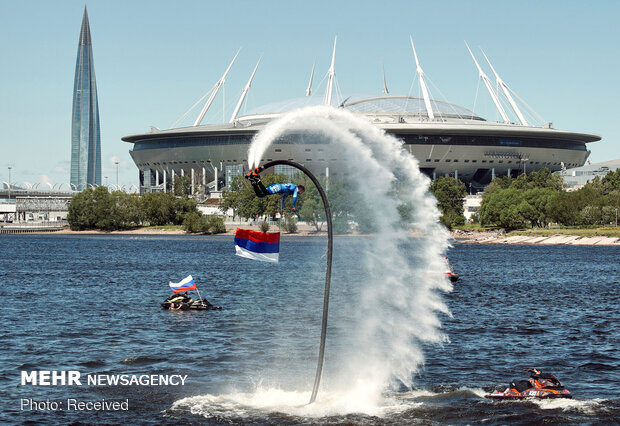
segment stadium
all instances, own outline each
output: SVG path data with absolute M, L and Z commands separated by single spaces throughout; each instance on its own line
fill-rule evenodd
M 133 144 L 131 155 L 140 172 L 140 192 L 166 191 L 171 189 L 174 176 L 191 176 L 192 191 L 200 184 L 205 190 L 218 191 L 247 169 L 247 151 L 253 137 L 269 123 L 283 114 L 304 107 L 323 104 L 343 108 L 364 117 L 387 133 L 401 140 L 405 147 L 419 162 L 421 170 L 430 177 L 451 176 L 459 179 L 475 189 L 481 189 L 496 176 L 507 175 L 516 176 L 521 173 L 546 168 L 553 171 L 582 166 L 590 154 L 586 144 L 600 140 L 600 136 L 558 130 L 547 124 L 540 126 L 531 126 L 511 94 L 510 90 L 488 62 L 496 78 L 495 83 L 491 82 L 472 54 L 475 64 L 503 121 L 499 122 L 488 121 L 465 108 L 451 103 L 430 98 L 422 70 L 411 42 L 417 65 L 416 71 L 423 97 L 390 95 L 384 85 L 384 94 L 380 96 L 343 96 L 344 101 L 333 102 L 332 95 L 335 74 L 334 69 L 335 45 L 324 97 L 310 96 L 312 76 L 305 97 L 265 105 L 241 115 L 237 115 L 251 84 L 253 72 L 229 122 L 220 124 L 200 124 L 235 60 L 209 93 L 209 97 L 193 126 L 161 130 L 153 127 L 148 133 L 125 136 L 122 140 Z M 318 176 L 340 177 L 344 175 L 342 164 L 348 160 L 330 152 L 329 143 L 305 135 L 276 140 L 265 153 L 264 161 L 283 159 L 295 161 L 305 166 Z M 508 114 L 509 109 L 516 120 L 512 121 Z

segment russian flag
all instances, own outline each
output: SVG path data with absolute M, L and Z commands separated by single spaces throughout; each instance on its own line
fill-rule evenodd
M 278 262 L 279 258 L 279 249 L 280 233 L 267 233 L 238 228 L 235 235 L 235 243 L 236 255 L 254 260 L 269 262 Z
M 169 285 L 173 293 L 177 293 L 184 292 L 190 290 L 197 289 L 197 288 L 191 275 L 188 276 L 180 282 L 178 283 L 169 282 Z

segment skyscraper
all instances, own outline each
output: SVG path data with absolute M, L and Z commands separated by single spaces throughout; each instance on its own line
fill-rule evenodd
M 70 182 L 79 190 L 85 189 L 89 185 L 101 185 L 101 162 L 100 129 L 96 82 L 95 77 L 90 29 L 87 11 L 85 6 L 82 22 L 77 55 L 74 85 L 72 120 L 71 155 L 71 171 Z

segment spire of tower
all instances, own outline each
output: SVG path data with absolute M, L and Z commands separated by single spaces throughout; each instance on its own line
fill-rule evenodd
M 92 45 L 89 23 L 88 15 L 86 5 L 84 9 L 82 24 L 79 41 L 79 45 Z
M 101 140 L 97 90 L 94 66 L 90 29 L 87 10 L 85 6 L 80 32 L 76 62 L 74 83 L 71 136 L 71 165 L 70 180 L 72 185 L 79 190 L 85 189 L 89 186 L 101 185 Z

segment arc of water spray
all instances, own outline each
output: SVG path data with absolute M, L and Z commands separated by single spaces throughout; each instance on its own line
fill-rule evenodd
M 317 367 L 314 384 L 309 404 L 315 403 L 321 378 L 324 360 L 327 326 L 330 288 L 333 242 L 332 219 L 331 211 L 327 197 L 322 187 L 317 179 L 310 171 L 300 164 L 287 160 L 276 160 L 265 163 L 263 168 L 266 169 L 276 165 L 287 165 L 296 168 L 309 177 L 316 187 L 321 197 L 325 211 L 327 223 L 328 233 L 327 262 L 324 293 L 323 308 L 321 331 L 320 343 Z

